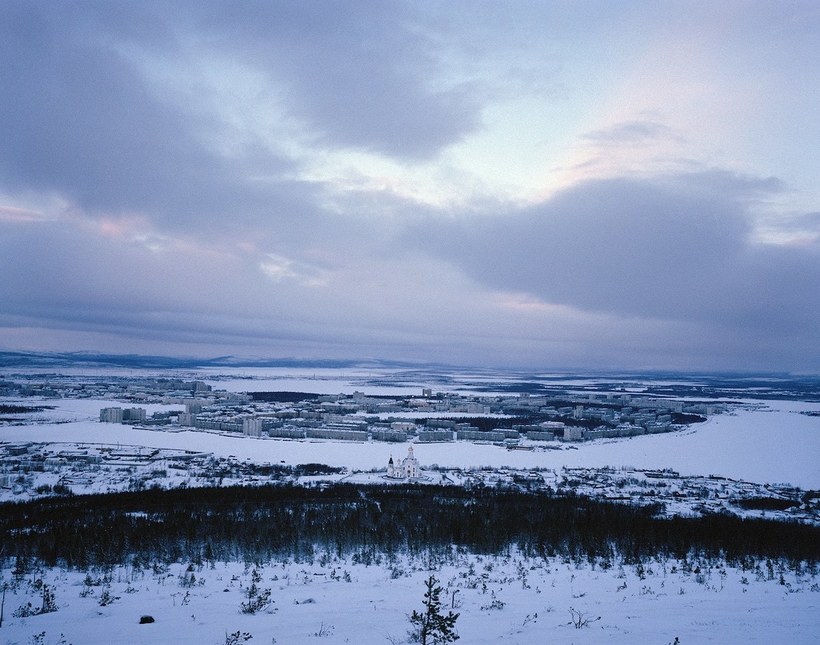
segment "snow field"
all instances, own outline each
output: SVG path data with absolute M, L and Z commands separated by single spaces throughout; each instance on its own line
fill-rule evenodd
M 557 643 L 669 644 L 679 637 L 681 645 L 708 643 L 815 643 L 820 629 L 820 588 L 816 574 L 782 572 L 761 562 L 756 571 L 701 564 L 699 570 L 676 562 L 646 562 L 639 566 L 615 564 L 607 569 L 586 562 L 528 559 L 520 555 L 487 557 L 461 553 L 456 561 L 443 564 L 425 557 L 412 559 L 402 555 L 391 562 L 384 556 L 371 564 L 324 555 L 309 561 L 252 565 L 233 563 L 197 566 L 183 564 L 140 570 L 124 566 L 107 571 L 80 572 L 51 569 L 16 578 L 8 568 L 0 573 L 8 588 L 0 643 L 144 644 L 221 645 L 236 631 L 253 636 L 250 642 L 281 645 L 396 644 L 406 642 L 411 610 L 421 608 L 425 578 L 435 574 L 442 589 L 443 610 L 461 613 L 456 626 L 462 643 L 474 645 Z M 58 611 L 24 618 L 11 615 L 24 603 L 40 606 L 41 594 L 32 583 L 39 578 L 54 591 Z M 257 570 L 257 595 L 270 589 L 272 604 L 251 615 L 240 612 Z M 138 624 L 142 615 L 153 616 L 154 624 Z M 101 605 L 104 593 L 114 601 Z

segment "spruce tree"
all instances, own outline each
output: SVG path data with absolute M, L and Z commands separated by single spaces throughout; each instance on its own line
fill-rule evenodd
M 455 624 L 460 614 L 451 611 L 444 615 L 441 611 L 441 603 L 440 596 L 442 589 L 438 584 L 438 580 L 432 575 L 425 581 L 426 591 L 424 597 L 424 607 L 422 612 L 414 610 L 410 617 L 410 621 L 413 626 L 411 637 L 422 645 L 435 645 L 453 642 L 459 638 L 458 634 L 454 631 Z

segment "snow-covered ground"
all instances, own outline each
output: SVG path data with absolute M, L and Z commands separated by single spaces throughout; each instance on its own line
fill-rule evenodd
M 325 556 L 324 561 L 259 565 L 258 593 L 270 590 L 272 604 L 253 615 L 242 613 L 255 566 L 236 563 L 188 568 L 185 563 L 157 570 L 116 569 L 110 572 L 93 571 L 85 585 L 86 572 L 49 571 L 29 573 L 16 580 L 9 569 L 0 573 L 8 588 L 5 604 L 6 616 L 0 632 L 0 643 L 70 643 L 74 645 L 157 644 L 221 645 L 235 632 L 252 636 L 252 643 L 382 645 L 406 642 L 411 610 L 422 608 L 425 579 L 432 573 L 440 582 L 444 612 L 452 610 L 461 613 L 456 625 L 462 643 L 476 645 L 559 643 L 669 644 L 677 641 L 682 644 L 815 643 L 820 629 L 820 589 L 816 576 L 769 570 L 763 562 L 756 571 L 717 567 L 683 570 L 680 563 L 646 563 L 643 568 L 616 564 L 610 569 L 567 561 L 461 555 L 456 563 L 438 564 L 401 558 L 367 566 Z M 39 609 L 43 593 L 31 584 L 39 578 L 54 592 L 57 612 L 20 618 L 12 615 L 28 602 Z M 149 624 L 139 624 L 146 614 L 156 621 Z
M 711 417 L 708 421 L 678 432 L 613 440 L 600 440 L 573 445 L 550 443 L 556 449 L 528 451 L 508 451 L 497 446 L 463 442 L 422 444 L 416 445 L 416 454 L 422 465 L 469 469 L 484 467 L 539 468 L 584 467 L 629 467 L 643 469 L 670 468 L 684 475 L 717 475 L 761 483 L 787 483 L 805 489 L 820 489 L 820 417 L 803 415 L 800 411 L 820 409 L 820 405 L 799 402 L 767 401 Z M 67 442 L 100 443 L 205 451 L 226 457 L 230 455 L 260 463 L 281 463 L 294 464 L 314 462 L 360 470 L 383 468 L 391 452 L 402 451 L 401 446 L 376 442 L 364 443 L 259 439 L 191 431 L 167 432 L 140 429 L 98 422 L 99 408 L 113 404 L 109 401 L 60 399 L 46 402 L 58 408 L 40 413 L 41 420 L 29 425 L 0 427 L 0 442 Z M 150 411 L 179 407 L 153 405 Z
M 91 573 L 92 585 L 83 584 L 87 572 L 53 569 L 16 576 L 8 569 L 0 570 L 0 587 L 6 587 L 0 644 L 48 644 L 187 643 L 223 645 L 233 634 L 253 636 L 249 643 L 393 645 L 406 642 L 410 611 L 421 608 L 425 578 L 433 573 L 444 588 L 445 612 L 454 602 L 461 644 L 612 643 L 689 644 L 698 643 L 816 643 L 820 628 L 820 583 L 815 575 L 769 569 L 763 561 L 753 570 L 683 567 L 680 562 L 646 563 L 643 571 L 619 563 L 604 571 L 600 563 L 528 560 L 518 555 L 491 557 L 461 554 L 458 561 L 444 564 L 406 558 L 366 565 L 319 554 L 313 562 L 258 563 L 260 590 L 270 589 L 272 604 L 252 616 L 241 612 L 255 566 L 233 563 L 187 569 L 187 563 L 177 563 L 167 570 L 138 570 L 128 567 Z M 753 405 L 736 408 L 679 432 L 571 445 L 551 443 L 549 449 L 510 451 L 491 445 L 464 442 L 414 445 L 421 464 L 455 468 L 601 468 L 673 469 L 684 475 L 715 475 L 761 483 L 789 483 L 805 489 L 820 489 L 820 418 L 799 413 L 820 410 L 820 403 L 752 401 Z M 162 432 L 98 422 L 100 408 L 117 404 L 109 400 L 21 400 L 20 405 L 55 405 L 53 409 L 26 415 L 26 425 L 0 426 L 0 442 L 77 443 L 192 450 L 259 463 L 292 464 L 316 462 L 362 471 L 384 468 L 389 454 L 403 455 L 406 445 L 262 439 L 190 431 Z M 362 373 L 351 373 L 344 383 L 328 374 L 283 375 L 263 381 L 214 374 L 209 383 L 238 392 L 256 389 L 340 392 L 357 388 L 373 394 L 398 391 L 398 385 L 361 387 Z M 20 607 L 40 608 L 42 595 L 39 579 L 54 592 L 57 612 L 21 617 Z M 148 411 L 179 410 L 180 406 L 147 405 Z M 153 616 L 154 623 L 139 624 L 143 615 Z M 576 629 L 571 620 L 588 623 Z

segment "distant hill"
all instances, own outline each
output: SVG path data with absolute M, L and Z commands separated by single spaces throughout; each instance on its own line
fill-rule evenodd
M 78 352 L 8 352 L 0 352 L 0 367 L 45 367 L 94 366 L 165 369 L 192 369 L 206 367 L 238 367 L 347 368 L 362 364 L 358 361 L 321 359 L 311 360 L 291 358 L 261 359 L 249 359 L 232 356 L 221 356 L 209 358 L 173 357 L 130 354 L 119 355 Z

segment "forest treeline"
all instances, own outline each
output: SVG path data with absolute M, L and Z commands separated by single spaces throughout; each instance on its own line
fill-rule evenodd
M 190 561 L 267 561 L 287 558 L 300 559 L 322 553 L 368 559 L 380 555 L 444 553 L 456 545 L 482 554 L 502 554 L 514 548 L 529 556 L 617 559 L 635 563 L 650 558 L 720 557 L 731 563 L 742 563 L 750 558 L 768 558 L 816 565 L 820 560 L 820 528 L 802 524 L 719 515 L 696 518 L 661 518 L 658 506 L 639 506 L 544 492 L 418 485 L 371 485 L 335 484 L 312 487 L 289 485 L 176 489 L 62 497 L 0 505 L 0 559 L 7 565 L 17 560 L 79 568 L 135 563 Z
M 0 404 L 0 414 L 15 414 L 36 412 L 40 412 L 46 409 L 52 409 L 54 406 L 28 406 L 9 404 Z

